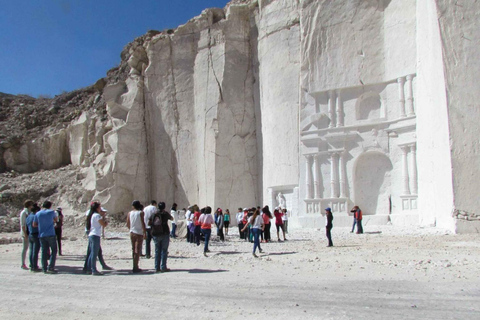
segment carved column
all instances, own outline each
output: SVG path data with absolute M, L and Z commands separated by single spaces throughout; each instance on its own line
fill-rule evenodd
M 341 152 L 339 155 L 339 172 L 340 192 L 340 198 L 345 198 L 347 197 L 346 186 L 346 177 L 345 158 L 345 152 Z
M 408 154 L 409 147 L 407 146 L 401 146 L 402 154 L 402 168 L 403 188 L 403 195 L 410 195 L 409 181 L 408 164 L 407 158 Z
M 319 199 L 321 198 L 320 189 L 320 172 L 319 161 L 319 157 L 318 155 L 314 155 L 313 158 L 313 168 L 314 188 L 314 197 L 315 199 Z
M 312 156 L 310 155 L 306 155 L 306 190 L 306 199 L 312 199 Z
M 401 117 L 406 117 L 405 108 L 405 97 L 404 90 L 405 78 L 403 77 L 401 77 L 397 79 L 399 92 L 399 97 L 400 107 Z
M 338 172 L 337 163 L 337 157 L 338 159 L 337 153 L 332 153 L 330 158 L 331 164 L 331 198 L 338 198 L 338 195 L 336 190 L 337 188 L 337 176 Z
M 415 114 L 413 103 L 413 86 L 412 82 L 413 78 L 413 75 L 407 75 L 406 78 L 406 89 L 405 87 L 406 93 L 406 103 L 407 115 L 410 116 L 414 116 Z
M 344 125 L 344 116 L 343 103 L 340 90 L 338 90 L 336 91 L 337 99 L 336 103 L 337 121 L 336 126 L 339 127 L 343 127 Z
M 329 115 L 330 119 L 329 128 L 331 128 L 335 127 L 335 92 L 333 91 L 329 91 L 329 99 L 328 103 L 329 111 Z
M 414 144 L 410 146 L 411 160 L 411 167 L 412 171 L 411 173 L 412 187 L 411 192 L 412 190 L 412 194 L 418 194 L 418 189 L 417 172 L 416 153 L 416 145 Z

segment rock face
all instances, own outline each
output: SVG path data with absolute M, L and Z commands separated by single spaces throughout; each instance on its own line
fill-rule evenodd
M 0 165 L 9 170 L 26 171 L 57 168 L 68 163 L 81 167 L 82 185 L 85 191 L 82 201 L 98 198 L 112 212 L 125 212 L 134 198 L 144 201 L 154 199 L 179 203 L 181 207 L 194 203 L 232 209 L 260 204 L 283 205 L 289 209 L 292 226 L 319 227 L 324 225 L 321 216 L 326 207 L 332 207 L 337 227 L 352 223 L 349 208 L 355 204 L 363 209 L 366 224 L 435 225 L 460 232 L 479 231 L 478 199 L 470 194 L 480 187 L 476 168 L 480 162 L 478 147 L 478 81 L 474 80 L 478 57 L 480 31 L 477 15 L 480 4 L 467 1 L 454 6 L 443 0 L 344 0 L 340 1 L 261 0 L 257 1 L 233 1 L 224 9 L 209 9 L 175 30 L 151 31 L 128 45 L 122 53 L 122 63 L 91 87 L 90 97 L 79 101 L 86 105 L 69 125 L 47 129 L 42 137 L 20 145 L 2 144 Z

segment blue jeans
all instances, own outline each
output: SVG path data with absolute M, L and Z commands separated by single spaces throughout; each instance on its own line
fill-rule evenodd
M 153 238 L 155 245 L 155 267 L 156 271 L 168 269 L 167 268 L 168 249 L 170 240 L 168 234 L 160 236 L 154 236 Z
M 261 229 L 256 228 L 252 228 L 251 230 L 253 234 L 254 240 L 253 253 L 255 254 L 257 247 L 258 247 L 260 251 L 262 250 L 260 246 L 260 242 L 259 238 L 262 231 Z
M 42 260 L 41 258 L 42 268 L 45 273 L 48 270 L 54 270 L 55 266 L 57 251 L 57 249 L 56 236 L 51 236 L 47 237 L 42 237 L 40 238 L 40 242 L 42 250 Z M 50 259 L 49 263 L 47 262 L 49 254 L 49 250 L 50 252 Z
M 356 223 L 357 225 L 357 221 L 354 217 L 353 224 L 351 232 L 353 233 L 355 229 Z
M 201 229 L 201 230 L 205 237 L 205 239 L 204 252 L 208 252 L 208 246 L 211 234 L 211 229 Z
M 31 270 L 35 269 L 38 269 L 38 257 L 40 249 L 40 242 L 38 237 L 38 233 L 34 234 L 30 234 L 29 237 L 29 256 L 30 268 Z
M 151 228 L 147 228 L 146 231 L 147 238 L 145 239 L 145 243 L 146 257 L 149 258 L 151 257 L 151 242 L 153 238 L 151 234 Z
M 176 229 L 177 225 L 174 223 L 172 223 L 171 237 L 176 238 Z
M 93 274 L 94 273 L 97 272 L 96 264 L 98 256 L 100 249 L 100 239 L 102 239 L 98 236 L 92 235 L 90 236 L 89 237 L 89 245 L 91 249 L 89 257 L 88 256 L 87 270 L 91 270 Z

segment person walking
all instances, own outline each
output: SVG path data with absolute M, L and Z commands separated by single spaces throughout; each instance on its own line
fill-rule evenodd
M 62 212 L 62 208 L 58 206 L 55 212 L 57 217 L 57 220 L 55 224 L 55 231 L 57 243 L 58 251 L 59 256 L 62 256 L 62 232 L 64 216 Z
M 284 226 L 284 230 L 287 235 L 288 233 L 288 212 L 286 208 L 285 207 L 282 211 L 283 215 L 282 216 L 282 221 Z
M 363 234 L 363 228 L 362 223 L 363 215 L 361 210 L 358 206 L 354 206 L 351 211 L 353 214 L 354 212 L 354 218 L 356 221 L 357 226 L 357 230 L 356 234 Z
M 226 209 L 224 216 L 224 224 L 225 232 L 225 236 L 228 235 L 230 219 L 230 214 L 229 209 Z
M 54 228 L 54 224 L 57 220 L 56 214 L 51 208 L 52 204 L 50 201 L 46 200 L 41 207 L 44 209 L 36 213 L 32 226 L 38 228 L 39 236 L 40 243 L 42 251 L 42 260 L 41 258 L 43 272 L 47 274 L 54 274 L 58 272 L 55 269 L 55 265 L 57 253 L 57 248 L 56 237 Z
M 20 232 L 22 240 L 21 263 L 21 268 L 25 270 L 29 270 L 25 263 L 26 261 L 27 251 L 29 247 L 29 231 L 27 227 L 26 220 L 30 213 L 31 213 L 34 202 L 31 200 L 26 200 L 24 203 L 24 209 L 21 211 L 20 216 Z
M 238 211 L 236 215 L 236 219 L 238 227 L 240 239 L 244 239 L 244 233 L 242 230 L 244 226 L 243 225 L 243 218 L 244 214 L 242 208 L 238 208 Z
M 152 215 L 153 216 L 157 211 L 157 204 L 156 200 L 152 200 L 150 205 L 146 206 L 143 211 L 144 213 L 144 220 L 146 228 L 145 250 L 145 258 L 150 260 L 151 256 L 151 242 L 152 240 L 151 229 L 148 225 L 148 222 Z
M 38 236 L 38 228 L 33 226 L 33 223 L 36 212 L 40 211 L 40 208 L 35 203 L 29 207 L 32 209 L 26 219 L 26 223 L 28 230 L 29 248 L 29 252 L 30 272 L 37 272 L 41 270 L 38 266 L 38 257 L 40 249 L 40 244 Z M 31 201 L 30 199 L 26 201 Z
M 138 273 L 143 271 L 139 267 L 139 261 L 141 253 L 143 241 L 146 237 L 146 229 L 144 217 L 143 207 L 140 202 L 140 201 L 136 200 L 132 202 L 132 208 L 133 210 L 128 213 L 127 218 L 127 227 L 130 231 L 130 236 L 132 247 L 133 273 Z
M 271 232 L 270 234 L 271 226 L 271 220 L 273 217 L 270 211 L 269 210 L 268 206 L 264 206 L 266 207 L 262 208 L 262 217 L 264 221 L 264 238 L 267 243 L 271 241 Z
M 331 236 L 331 230 L 333 227 L 333 215 L 331 211 L 331 208 L 327 207 L 325 210 L 325 220 L 326 232 L 326 236 L 328 240 L 328 247 L 332 247 L 333 245 L 332 239 Z
M 274 211 L 275 221 L 276 228 L 277 232 L 277 238 L 279 242 L 281 241 L 280 238 L 279 233 L 280 229 L 282 230 L 283 234 L 284 241 L 286 241 L 285 232 L 283 223 L 282 216 L 283 215 L 279 207 L 276 207 Z
M 251 230 L 253 234 L 254 239 L 253 242 L 254 243 L 253 248 L 253 253 L 252 253 L 255 258 L 257 258 L 256 252 L 257 246 L 261 254 L 263 252 L 260 245 L 260 235 L 261 233 L 264 229 L 264 222 L 259 210 L 257 209 L 256 209 L 253 215 L 249 218 L 248 223 L 244 228 L 245 230 L 249 225 L 251 226 Z
M 92 210 L 90 225 L 89 240 L 90 254 L 88 258 L 87 268 L 88 272 L 95 276 L 100 276 L 104 274 L 100 272 L 96 269 L 96 264 L 100 248 L 102 232 L 102 227 L 104 228 L 108 225 L 104 218 L 106 212 L 107 211 L 99 206 L 97 206 L 93 212 Z
M 210 252 L 209 247 L 209 242 L 211 234 L 211 225 L 215 223 L 214 219 L 211 214 L 212 209 L 210 208 L 212 207 L 207 206 L 204 211 L 204 212 L 201 216 L 200 215 L 199 222 L 201 226 L 201 231 L 203 234 L 205 238 L 204 251 L 204 256 L 208 257 L 207 256 L 207 253 Z
M 170 214 L 173 218 L 172 224 L 172 228 L 170 236 L 172 238 L 176 238 L 176 230 L 179 218 L 179 214 L 177 210 L 177 204 L 175 203 L 171 206 Z
M 155 260 L 154 264 L 156 272 L 167 272 L 171 270 L 167 266 L 168 251 L 170 239 L 170 232 L 168 224 L 168 220 L 174 220 L 173 216 L 165 210 L 166 205 L 163 201 L 158 204 L 158 211 L 150 218 L 149 223 L 151 230 L 155 246 Z M 176 204 L 171 208 L 176 207 Z M 172 209 L 172 211 L 177 211 Z

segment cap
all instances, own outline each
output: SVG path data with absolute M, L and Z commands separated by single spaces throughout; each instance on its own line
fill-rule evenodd
M 328 207 L 324 209 L 326 210 L 324 211 L 328 211 L 331 212 L 331 208 L 329 207 Z
M 104 212 L 108 212 L 105 208 L 101 207 L 101 211 Z
M 243 211 L 248 211 L 248 208 L 244 208 Z
M 222 209 L 221 210 L 219 207 L 218 212 L 223 212 Z

